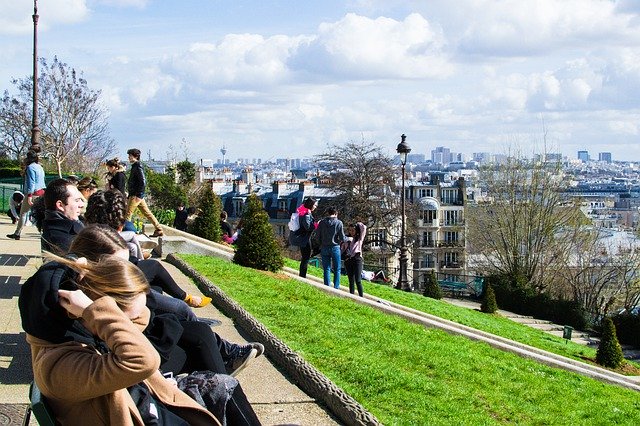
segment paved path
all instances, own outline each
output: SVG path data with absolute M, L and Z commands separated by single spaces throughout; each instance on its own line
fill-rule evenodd
M 21 325 L 17 302 L 21 284 L 41 266 L 40 237 L 35 227 L 26 227 L 23 231 L 21 241 L 8 240 L 5 235 L 13 232 L 15 228 L 5 216 L 0 221 L 0 325 L 1 329 L 0 334 L 0 424 L 22 424 L 24 415 L 28 402 L 28 388 L 32 378 L 29 348 L 25 341 Z M 339 424 L 322 406 L 289 381 L 269 360 L 268 355 L 257 359 L 237 376 L 263 425 L 334 425 Z M 225 339 L 235 342 L 246 342 L 239 329 L 235 327 L 232 320 L 224 316 L 211 305 L 196 310 L 198 316 L 221 320 L 223 324 L 212 328 Z M 189 293 L 201 294 L 196 286 L 184 275 L 170 264 L 163 262 L 180 286 Z

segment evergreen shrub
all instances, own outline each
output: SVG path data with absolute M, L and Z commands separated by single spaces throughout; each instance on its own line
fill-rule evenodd
M 596 354 L 596 362 L 602 366 L 615 369 L 621 366 L 624 359 L 621 347 L 617 339 L 615 326 L 611 318 L 606 317 L 603 322 L 601 341 Z
M 261 200 L 255 194 L 251 194 L 248 198 L 246 208 L 242 218 L 243 224 L 242 230 L 236 242 L 236 249 L 233 262 L 240 265 L 257 269 L 275 272 L 281 269 L 284 264 L 281 248 L 274 235 L 267 213 L 263 209 Z
M 220 220 L 221 206 L 221 201 L 218 195 L 215 194 L 210 186 L 206 184 L 200 192 L 198 208 L 199 212 L 197 217 L 189 230 L 192 234 L 214 242 L 219 242 L 221 238 Z
M 436 278 L 434 271 L 430 271 L 426 279 L 423 295 L 434 299 L 441 299 L 443 296 L 442 290 Z
M 490 284 L 487 284 L 484 289 L 483 296 L 481 304 L 481 312 L 486 313 L 492 314 L 496 312 L 498 308 L 495 295 L 493 288 Z

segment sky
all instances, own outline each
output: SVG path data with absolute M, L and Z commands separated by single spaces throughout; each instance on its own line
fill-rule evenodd
M 154 159 L 219 159 L 221 146 L 227 147 L 227 159 L 305 158 L 329 150 L 330 146 L 353 142 L 379 145 L 391 156 L 404 133 L 413 153 L 429 155 L 439 145 L 470 155 L 475 152 L 504 153 L 515 148 L 522 152 L 559 152 L 576 159 L 578 150 L 588 150 L 592 158 L 603 152 L 611 152 L 614 160 L 640 161 L 640 0 L 285 0 L 279 1 L 209 0 L 39 0 L 38 55 L 50 59 L 55 56 L 84 75 L 90 88 L 102 91 L 101 100 L 110 113 L 110 132 L 123 159 L 128 148 L 135 146 Z M 0 0 L 0 90 L 15 91 L 10 79 L 32 76 L 33 3 L 27 0 Z

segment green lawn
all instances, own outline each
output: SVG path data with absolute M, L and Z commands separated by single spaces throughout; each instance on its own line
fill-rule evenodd
M 602 383 L 582 376 L 545 366 L 467 339 L 424 327 L 343 298 L 333 297 L 315 288 L 286 277 L 247 269 L 217 258 L 193 255 L 179 255 L 241 305 L 287 344 L 362 404 L 385 424 L 582 424 L 640 424 L 640 396 L 637 392 Z

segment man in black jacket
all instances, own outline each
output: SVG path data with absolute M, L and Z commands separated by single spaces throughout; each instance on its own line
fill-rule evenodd
M 42 229 L 42 235 L 41 244 L 42 250 L 49 251 L 61 255 L 67 252 L 73 239 L 80 231 L 84 227 L 78 218 L 84 206 L 84 199 L 74 183 L 64 178 L 60 178 L 52 181 L 48 184 L 44 195 L 45 213 Z
M 129 161 L 131 165 L 128 183 L 128 206 L 126 219 L 131 220 L 134 211 L 139 208 L 142 213 L 153 225 L 155 230 L 151 237 L 158 237 L 163 235 L 163 232 L 158 221 L 148 207 L 144 199 L 146 186 L 146 181 L 140 160 L 141 150 L 134 148 L 127 151 Z

